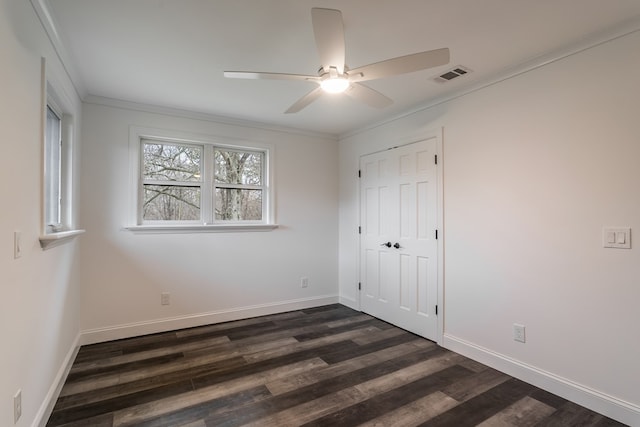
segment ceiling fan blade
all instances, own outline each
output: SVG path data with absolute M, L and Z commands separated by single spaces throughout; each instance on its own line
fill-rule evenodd
M 302 75 L 281 73 L 259 72 L 237 71 L 225 71 L 224 76 L 228 78 L 251 79 L 264 79 L 287 80 L 319 81 L 320 80 L 318 76 Z
M 323 92 L 322 88 L 318 87 L 301 98 L 292 105 L 284 112 L 287 114 L 294 113 L 298 112 L 303 109 L 321 96 Z
M 313 29 L 317 48 L 320 58 L 322 66 L 326 72 L 331 67 L 335 67 L 340 75 L 344 72 L 345 56 L 345 42 L 342 15 L 339 10 L 319 8 L 312 8 L 311 12 Z
M 383 108 L 392 104 L 393 100 L 369 87 L 359 83 L 352 83 L 349 89 L 343 92 L 353 98 L 363 102 L 368 105 L 375 108 Z
M 385 77 L 417 71 L 447 64 L 450 59 L 450 55 L 448 47 L 404 56 L 379 62 L 354 69 L 349 71 L 350 80 L 354 82 L 371 80 Z

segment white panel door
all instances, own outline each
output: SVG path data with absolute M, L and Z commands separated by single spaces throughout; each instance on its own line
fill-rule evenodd
M 362 311 L 429 339 L 436 340 L 438 324 L 436 315 L 437 295 L 437 256 L 438 252 L 436 234 L 438 206 L 436 156 L 437 138 L 426 140 L 361 157 L 361 239 L 360 276 L 362 285 L 360 298 Z

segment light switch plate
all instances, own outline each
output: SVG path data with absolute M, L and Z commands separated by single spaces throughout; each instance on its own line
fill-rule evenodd
M 14 259 L 19 259 L 22 255 L 22 235 L 20 231 L 15 231 L 14 234 Z
M 631 227 L 604 227 L 602 237 L 603 243 L 603 247 L 608 248 L 614 248 L 631 249 Z

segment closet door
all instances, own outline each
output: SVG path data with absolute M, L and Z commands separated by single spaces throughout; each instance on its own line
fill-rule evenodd
M 437 189 L 436 138 L 426 140 L 361 157 L 361 237 L 360 276 L 362 285 L 360 299 L 362 311 L 429 339 L 436 340 L 438 323 L 436 314 L 438 254 L 436 235 L 438 205 Z

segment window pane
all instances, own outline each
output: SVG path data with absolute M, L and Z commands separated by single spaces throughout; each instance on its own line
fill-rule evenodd
M 221 188 L 216 188 L 216 206 L 215 210 L 216 220 L 230 220 L 234 221 L 241 220 L 262 220 L 262 190 L 229 189 Z
M 157 143 L 144 143 L 143 146 L 144 179 L 175 181 L 201 181 L 201 166 L 202 148 L 182 145 Z
M 45 223 L 47 227 L 60 225 L 61 220 L 61 119 L 47 106 L 45 145 Z
M 215 150 L 215 179 L 217 183 L 255 185 L 262 185 L 262 171 L 263 153 L 257 152 L 245 152 L 221 150 Z
M 143 220 L 176 220 L 181 221 L 196 220 L 200 220 L 200 187 L 167 186 L 144 185 L 144 193 Z

